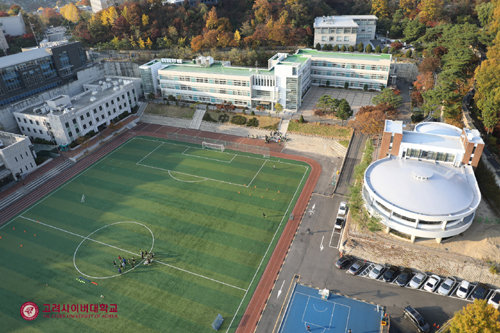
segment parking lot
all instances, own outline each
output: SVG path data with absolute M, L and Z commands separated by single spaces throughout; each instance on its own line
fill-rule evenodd
M 314 116 L 313 111 L 319 98 L 324 95 L 329 95 L 334 98 L 339 99 L 346 99 L 354 113 L 355 114 L 361 106 L 371 105 L 371 101 L 373 97 L 379 94 L 378 92 L 371 92 L 360 90 L 349 89 L 333 88 L 327 88 L 312 86 L 305 96 L 300 110 L 303 116 L 308 117 Z

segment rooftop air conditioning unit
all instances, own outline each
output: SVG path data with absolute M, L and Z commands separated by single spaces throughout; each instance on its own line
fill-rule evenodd
M 91 95 L 97 95 L 97 91 L 93 90 L 95 91 L 92 91 Z
M 90 97 L 90 102 L 92 102 L 96 101 L 96 97 L 92 97 L 94 96 Z
M 111 81 L 111 78 L 106 78 L 106 81 L 109 82 Z

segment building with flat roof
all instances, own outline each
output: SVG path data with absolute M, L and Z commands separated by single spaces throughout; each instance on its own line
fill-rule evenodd
M 268 110 L 274 110 L 275 104 L 279 103 L 287 110 L 296 111 L 300 108 L 304 95 L 312 85 L 346 87 L 356 89 L 365 89 L 380 90 L 387 86 L 392 55 L 317 51 L 312 49 L 301 49 L 294 54 L 278 53 L 269 59 L 267 68 L 254 68 L 231 66 L 229 62 L 214 61 L 212 57 L 199 57 L 191 61 L 185 61 L 178 59 L 164 59 L 151 61 L 141 66 L 141 78 L 145 89 L 156 91 L 156 81 L 163 97 L 173 96 L 180 100 L 215 104 L 230 103 L 240 107 L 253 108 L 263 107 Z
M 73 42 L 44 48 L 34 48 L 18 54 L 0 57 L 0 106 L 12 103 L 41 92 L 56 87 L 72 80 L 76 77 L 76 72 L 87 65 L 87 59 L 85 51 L 79 42 Z
M 140 79 L 124 77 L 107 77 L 103 80 L 100 80 L 83 85 L 84 91 L 74 96 L 62 95 L 57 96 L 45 102 L 34 105 L 13 113 L 17 123 L 22 133 L 32 138 L 38 138 L 55 142 L 59 145 L 63 146 L 67 145 L 80 137 L 92 132 L 96 133 L 108 126 L 113 121 L 119 120 L 121 115 L 130 113 L 137 104 L 140 92 Z
M 26 34 L 26 29 L 24 21 L 21 12 L 19 12 L 18 15 L 12 16 L 0 17 L 0 29 L 3 31 L 4 35 L 9 35 L 14 37 L 19 36 Z
M 371 164 L 367 169 L 364 176 L 363 195 L 365 205 L 370 213 L 380 218 L 387 231 L 393 230 L 410 236 L 413 242 L 416 237 L 427 238 L 434 238 L 439 242 L 444 238 L 452 237 L 467 230 L 473 222 L 476 210 L 481 200 L 481 194 L 475 178 L 473 167 L 476 166 L 481 156 L 484 144 L 477 130 L 461 129 L 444 123 L 422 123 L 417 125 L 413 131 L 404 131 L 402 121 L 386 121 L 379 153 L 379 159 Z
M 326 45 L 353 46 L 359 43 L 367 44 L 371 40 L 375 39 L 376 25 L 378 18 L 374 15 L 345 15 L 341 16 L 325 16 L 315 18 L 314 25 L 314 45 L 320 44 L 322 47 Z
M 31 172 L 36 169 L 36 164 L 34 158 L 35 156 L 30 139 L 26 136 L 0 131 L 0 184 L 3 184 L 13 179 L 17 180 L 21 177 Z

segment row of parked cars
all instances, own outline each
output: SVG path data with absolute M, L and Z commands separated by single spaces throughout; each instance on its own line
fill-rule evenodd
M 343 256 L 336 262 L 335 266 L 340 269 L 347 269 L 347 273 L 357 275 L 361 273 L 371 279 L 382 280 L 386 282 L 392 282 L 402 287 L 408 287 L 414 289 L 422 289 L 431 292 L 436 292 L 441 295 L 448 296 L 454 293 L 458 298 L 475 300 L 476 299 L 486 299 L 491 289 L 486 285 L 478 282 L 475 286 L 466 280 L 462 280 L 457 287 L 458 280 L 453 277 L 449 277 L 443 278 L 434 274 L 428 274 L 421 272 L 415 272 L 408 268 L 401 268 L 393 265 L 369 264 L 367 265 L 365 261 L 349 256 Z M 500 289 L 496 289 L 491 294 L 487 302 L 498 309 L 500 302 Z

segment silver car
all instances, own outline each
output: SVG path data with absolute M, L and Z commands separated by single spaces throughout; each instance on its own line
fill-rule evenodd
M 427 277 L 427 274 L 419 272 L 411 279 L 409 284 L 410 288 L 416 289 L 420 288 L 422 284 L 423 284 Z
M 456 283 L 456 279 L 449 277 L 445 279 L 445 280 L 440 286 L 437 291 L 440 294 L 445 296 L 449 294 L 455 285 Z
M 383 265 L 378 264 L 373 267 L 368 276 L 372 279 L 378 279 L 383 272 L 385 268 Z

